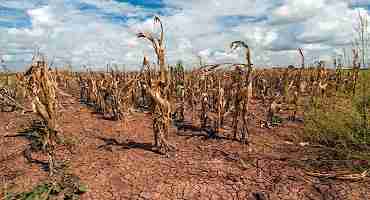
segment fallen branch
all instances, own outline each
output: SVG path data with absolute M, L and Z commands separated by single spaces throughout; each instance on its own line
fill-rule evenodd
M 358 181 L 363 179 L 367 177 L 369 174 L 369 170 L 367 170 L 359 174 L 343 174 L 327 173 L 323 173 L 309 172 L 305 172 L 307 175 L 316 177 L 321 178 L 333 179 L 346 180 Z

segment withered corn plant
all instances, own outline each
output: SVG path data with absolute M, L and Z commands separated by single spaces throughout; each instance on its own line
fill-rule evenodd
M 218 134 L 223 127 L 225 111 L 225 93 L 223 87 L 223 72 L 219 77 L 217 81 L 218 82 L 217 87 L 217 95 L 216 108 L 217 118 L 215 124 L 215 133 Z
M 231 49 L 234 49 L 242 47 L 246 50 L 245 54 L 246 64 L 247 70 L 246 71 L 237 65 L 234 74 L 234 83 L 235 89 L 233 121 L 233 130 L 234 138 L 237 138 L 238 131 L 240 131 L 240 136 L 241 136 L 240 140 L 243 144 L 247 143 L 249 133 L 248 126 L 248 122 L 247 117 L 249 100 L 252 94 L 252 82 L 251 78 L 252 72 L 252 65 L 251 60 L 250 49 L 248 45 L 242 41 L 235 41 L 231 43 Z M 241 129 L 238 128 L 239 120 L 240 116 L 242 121 Z
M 353 58 L 352 75 L 352 95 L 354 96 L 356 93 L 356 87 L 359 75 L 359 71 L 360 67 L 359 57 L 358 50 L 354 48 L 352 51 L 353 53 Z
M 209 100 L 208 94 L 205 90 L 203 93 L 202 91 L 201 98 L 201 112 L 200 116 L 201 124 L 201 128 L 203 129 L 207 127 L 208 117 L 209 104 L 208 100 Z
M 178 62 L 175 68 L 172 72 L 172 75 L 171 75 L 174 85 L 173 83 L 174 87 L 173 90 L 176 91 L 175 98 L 177 103 L 176 106 L 176 114 L 175 112 L 176 121 L 180 123 L 183 123 L 185 119 L 185 113 L 184 115 L 185 109 L 185 73 L 184 68 L 181 62 Z
M 301 56 L 301 67 L 299 70 L 298 75 L 295 81 L 295 83 L 291 88 L 293 95 L 293 102 L 292 102 L 294 106 L 293 111 L 290 117 L 290 118 L 292 121 L 296 120 L 296 117 L 299 107 L 298 103 L 301 92 L 301 85 L 304 71 L 305 67 L 305 59 L 303 51 L 301 48 L 298 48 L 299 55 Z
M 137 34 L 137 38 L 142 38 L 150 41 L 157 57 L 157 63 L 160 68 L 160 76 L 159 80 L 152 81 L 150 86 L 147 82 L 144 86 L 147 93 L 151 98 L 153 103 L 152 108 L 153 127 L 154 135 L 154 139 L 155 145 L 158 149 L 158 151 L 164 154 L 175 149 L 175 147 L 167 141 L 166 137 L 168 136 L 168 133 L 171 122 L 171 118 L 172 106 L 170 102 L 170 98 L 169 83 L 170 80 L 167 67 L 165 63 L 164 31 L 162 22 L 159 17 L 155 16 L 154 19 L 154 23 L 160 25 L 161 32 L 159 38 L 154 37 L 153 34 L 141 32 Z
M 188 105 L 190 108 L 191 116 L 191 120 L 192 124 L 195 124 L 196 112 L 197 101 L 196 94 L 198 88 L 195 86 L 197 86 L 195 82 L 196 82 L 196 76 L 193 75 L 193 73 L 190 73 L 186 78 L 186 97 L 186 101 Z
M 338 61 L 335 57 L 333 64 L 334 62 L 335 70 L 335 91 L 338 92 L 341 87 L 340 86 L 342 83 L 343 82 L 342 77 L 342 70 L 343 66 L 342 65 L 341 60 L 338 59 Z
M 41 143 L 39 147 L 42 151 L 46 153 L 48 157 L 49 171 L 50 176 L 53 175 L 54 170 L 55 160 L 54 146 L 57 141 L 57 106 L 56 87 L 57 87 L 55 78 L 53 74 L 49 68 L 44 58 L 40 59 L 34 59 L 32 64 L 30 68 L 26 71 L 25 75 L 25 79 L 27 86 L 27 91 L 32 100 L 32 106 L 33 112 L 39 116 L 41 120 L 41 124 L 35 125 L 38 133 L 41 139 L 40 141 Z M 32 148 L 26 151 L 27 158 L 32 159 L 31 154 L 33 149 Z
M 152 103 L 151 100 L 146 93 L 146 91 L 144 87 L 143 87 L 145 84 L 152 85 L 152 76 L 154 72 L 152 72 L 148 58 L 145 55 L 143 59 L 141 74 L 141 77 L 139 77 L 141 81 L 139 82 L 140 94 L 139 107 L 146 109 L 150 108 Z

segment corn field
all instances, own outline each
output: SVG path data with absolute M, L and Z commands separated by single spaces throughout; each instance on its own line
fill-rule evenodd
M 331 107 L 336 102 L 345 101 L 343 95 L 350 98 L 360 94 L 366 94 L 368 89 L 361 75 L 368 73 L 360 70 L 360 62 L 357 48 L 353 50 L 353 65 L 347 70 L 336 64 L 335 69 L 329 69 L 322 61 L 314 66 L 307 67 L 303 49 L 296 49 L 302 65 L 298 68 L 280 68 L 266 69 L 255 67 L 253 63 L 253 50 L 245 41 L 230 41 L 230 50 L 244 52 L 244 59 L 237 63 L 204 64 L 193 70 L 189 70 L 180 63 L 176 66 L 170 66 L 166 63 L 165 30 L 159 17 L 154 17 L 154 24 L 159 26 L 161 30 L 160 37 L 155 37 L 153 33 L 144 32 L 138 33 L 137 37 L 143 42 L 149 42 L 156 57 L 156 65 L 144 55 L 140 71 L 123 71 L 113 70 L 105 72 L 98 72 L 91 69 L 81 72 L 75 72 L 49 68 L 46 58 L 35 58 L 27 72 L 16 74 L 16 85 L 10 85 L 7 80 L 0 89 L 0 108 L 2 112 L 19 112 L 23 114 L 30 108 L 40 122 L 35 124 L 41 129 L 39 149 L 31 147 L 25 151 L 28 159 L 33 160 L 32 154 L 38 150 L 47 154 L 50 177 L 57 173 L 57 165 L 55 151 L 60 136 L 64 134 L 59 128 L 64 125 L 59 123 L 60 102 L 63 97 L 73 97 L 78 99 L 80 105 L 101 116 L 106 120 L 127 124 L 134 113 L 150 113 L 152 135 L 152 146 L 156 153 L 171 156 L 181 151 L 171 139 L 172 128 L 176 128 L 176 134 L 181 135 L 189 127 L 197 127 L 201 132 L 205 132 L 207 139 L 224 139 L 228 142 L 238 141 L 242 146 L 249 147 L 253 145 L 251 138 L 260 129 L 272 132 L 284 123 L 306 124 L 306 113 L 316 109 Z M 362 128 L 370 131 L 369 108 L 364 101 L 359 110 Z M 286 121 L 282 121 L 282 114 L 288 116 Z M 361 137 L 368 138 L 368 133 L 364 132 Z M 368 175 L 366 171 L 360 178 Z M 322 174 L 314 174 L 314 176 L 325 176 Z
M 17 74 L 17 84 L 19 96 L 23 91 L 19 87 L 24 86 L 26 90 L 32 91 L 35 97 L 32 104 L 35 112 L 39 113 L 51 129 L 55 128 L 55 91 L 46 91 L 42 94 L 37 94 L 48 85 L 58 84 L 66 90 L 71 89 L 71 82 L 77 82 L 80 102 L 88 106 L 108 119 L 115 120 L 124 120 L 130 113 L 140 110 L 149 110 L 152 114 L 155 146 L 165 153 L 175 148 L 165 138 L 168 133 L 169 126 L 174 122 L 181 124 L 185 119 L 185 110 L 189 110 L 192 124 L 200 124 L 202 129 L 209 129 L 211 134 L 216 137 L 228 130 L 233 133 L 233 138 L 244 144 L 248 144 L 249 126 L 258 126 L 272 129 L 274 116 L 281 111 L 289 112 L 291 121 L 297 120 L 298 112 L 301 116 L 305 106 L 316 97 L 329 98 L 333 96 L 339 91 L 354 95 L 358 84 L 359 74 L 358 53 L 353 50 L 353 65 L 352 70 L 346 71 L 339 68 L 332 70 L 325 67 L 323 63 L 319 63 L 316 67 L 305 68 L 303 50 L 298 49 L 302 64 L 302 68 L 270 69 L 262 69 L 254 68 L 251 62 L 252 51 L 244 41 L 235 41 L 231 43 L 231 49 L 243 48 L 245 52 L 245 60 L 243 64 L 225 63 L 206 65 L 192 71 L 183 70 L 177 70 L 173 67 L 168 68 L 165 62 L 164 31 L 160 20 L 157 16 L 153 21 L 160 26 L 162 31 L 160 37 L 156 38 L 149 33 L 138 33 L 137 37 L 147 40 L 152 44 L 160 70 L 155 72 L 155 66 L 150 66 L 148 58 L 144 57 L 141 72 L 123 72 L 111 70 L 110 72 L 94 72 L 88 69 L 86 72 L 76 73 L 45 69 L 33 73 L 33 67 L 24 74 Z M 17 91 L 3 87 L 1 91 L 1 98 L 2 108 L 9 105 L 12 109 L 24 107 L 15 101 Z M 247 108 L 251 100 L 260 101 L 265 113 L 255 113 Z M 37 80 L 44 80 L 40 76 L 44 77 L 46 83 L 37 86 Z M 42 98 L 48 98 L 53 102 L 43 102 Z M 26 77 L 35 74 L 32 79 Z

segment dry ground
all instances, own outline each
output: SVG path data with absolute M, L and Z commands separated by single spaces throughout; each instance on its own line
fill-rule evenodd
M 57 150 L 58 158 L 69 162 L 68 166 L 72 172 L 81 177 L 82 181 L 88 186 L 89 191 L 81 196 L 82 200 L 95 199 L 99 200 L 122 199 L 258 199 L 258 194 L 262 194 L 269 199 L 366 199 L 370 199 L 370 181 L 366 179 L 362 181 L 342 181 L 335 179 L 322 179 L 311 177 L 305 174 L 304 161 L 314 160 L 321 156 L 319 149 L 309 146 L 299 146 L 302 123 L 285 121 L 281 126 L 273 129 L 256 128 L 255 124 L 251 124 L 250 144 L 244 147 L 236 141 L 231 140 L 227 130 L 222 135 L 226 138 L 210 139 L 206 137 L 204 132 L 198 132 L 196 128 L 184 130 L 171 129 L 169 139 L 177 148 L 176 154 L 168 156 L 159 155 L 153 151 L 151 146 L 153 141 L 152 126 L 150 114 L 142 113 L 135 113 L 129 117 L 127 123 L 106 120 L 85 106 L 79 104 L 78 99 L 63 98 L 63 108 L 60 113 L 59 130 L 71 146 L 70 151 L 64 146 L 59 146 Z M 5 138 L 2 136 L 15 134 L 17 129 L 22 129 L 33 116 L 29 113 L 22 115 L 18 113 L 0 113 L 0 189 L 9 188 L 20 191 L 28 190 L 42 181 L 47 179 L 47 172 L 42 169 L 40 165 L 27 163 L 22 153 L 28 142 L 20 137 Z M 258 105 L 253 105 L 254 112 L 261 113 Z

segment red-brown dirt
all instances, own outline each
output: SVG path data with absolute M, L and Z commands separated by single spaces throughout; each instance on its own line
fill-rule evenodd
M 221 135 L 226 138 L 216 139 L 207 139 L 203 133 L 192 130 L 177 131 L 175 127 L 171 129 L 168 140 L 177 147 L 176 153 L 166 156 L 157 154 L 152 148 L 153 138 L 151 117 L 149 113 L 134 113 L 128 117 L 126 123 L 106 120 L 85 106 L 79 104 L 77 99 L 64 98 L 58 121 L 59 126 L 58 130 L 72 146 L 71 151 L 63 145 L 57 147 L 57 158 L 67 162 L 71 172 L 79 176 L 88 187 L 88 192 L 81 196 L 82 200 L 145 199 L 260 199 L 257 194 L 262 194 L 268 199 L 370 199 L 370 183 L 368 178 L 361 181 L 342 181 L 335 179 L 320 179 L 306 175 L 304 169 L 294 161 L 300 160 L 315 159 L 316 151 L 313 147 L 299 145 L 301 131 L 303 124 L 299 122 L 284 122 L 281 126 L 271 129 L 259 128 L 251 122 L 249 145 L 243 146 L 238 142 L 227 138 L 231 137 L 227 130 Z M 17 130 L 26 127 L 32 117 L 31 113 L 22 114 L 18 113 L 0 113 L 0 183 L 1 189 L 12 188 L 17 191 L 25 191 L 47 179 L 48 172 L 42 170 L 39 165 L 27 163 L 22 153 L 28 142 L 20 137 L 2 137 L 6 135 L 15 135 Z M 254 112 L 261 113 L 258 105 L 253 105 Z

